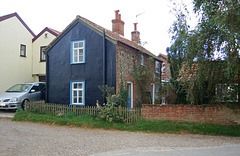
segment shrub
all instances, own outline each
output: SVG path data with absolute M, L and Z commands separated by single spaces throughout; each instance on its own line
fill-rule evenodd
M 107 103 L 105 105 L 101 106 L 97 103 L 97 105 L 99 109 L 98 118 L 99 116 L 99 118 L 111 123 L 112 122 L 119 122 L 123 123 L 124 122 L 124 118 L 119 115 L 118 108 L 119 104 L 117 103 L 118 99 L 116 95 L 114 95 L 106 97 Z

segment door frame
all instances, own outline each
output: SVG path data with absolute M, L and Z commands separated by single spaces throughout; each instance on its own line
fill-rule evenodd
M 131 97 L 130 98 L 131 98 L 131 108 L 133 108 L 133 82 L 130 81 L 127 81 L 127 86 L 130 85 L 130 94 L 131 94 Z M 129 92 L 129 89 L 128 92 Z M 128 87 L 127 87 L 128 88 Z

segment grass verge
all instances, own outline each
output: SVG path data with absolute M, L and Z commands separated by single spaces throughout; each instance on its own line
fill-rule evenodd
M 77 116 L 73 113 L 70 113 L 63 116 L 55 116 L 48 114 L 41 114 L 29 112 L 21 111 L 23 110 L 18 110 L 15 115 L 13 119 L 15 121 L 28 121 L 42 123 L 46 123 L 58 125 L 70 125 L 79 127 L 98 128 L 111 129 L 131 131 L 153 132 L 156 133 L 172 133 L 176 134 L 187 133 L 193 134 L 216 135 L 220 135 L 240 137 L 240 126 L 222 125 L 211 124 L 191 123 L 181 122 L 159 121 L 152 121 L 142 120 L 133 126 L 120 123 L 109 123 L 90 116 L 85 115 Z

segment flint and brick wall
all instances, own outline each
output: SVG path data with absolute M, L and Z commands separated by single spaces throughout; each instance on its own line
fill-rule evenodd
M 141 58 L 141 53 L 138 51 L 125 45 L 121 44 L 120 43 L 118 47 L 117 45 L 116 58 L 116 71 L 117 75 L 116 84 L 117 93 L 120 85 L 120 63 L 122 67 L 122 75 L 125 82 L 131 81 L 133 84 L 133 107 L 137 106 L 136 105 L 136 99 L 140 99 L 138 90 L 139 90 L 138 86 L 136 86 L 136 81 L 133 76 L 132 74 L 134 69 L 134 60 L 138 63 L 140 64 Z
M 164 120 L 168 121 L 187 122 L 196 122 L 213 124 L 232 125 L 240 125 L 240 108 L 238 107 L 235 111 L 223 105 L 209 106 L 204 107 L 195 105 L 160 105 L 161 104 L 153 105 L 145 104 L 143 105 L 142 106 L 142 117 L 148 120 Z
M 129 81 L 133 83 L 133 107 L 137 107 L 141 102 L 140 98 L 141 99 L 140 87 L 138 86 L 136 81 L 134 77 L 133 76 L 134 67 L 134 63 L 140 66 L 141 62 L 141 56 L 142 52 L 140 51 L 123 44 L 118 43 L 120 44 L 117 45 L 116 54 L 116 91 L 118 92 L 119 87 L 120 83 L 120 64 L 122 67 L 122 75 L 125 82 L 127 82 Z M 151 67 L 153 68 L 151 69 L 155 74 L 155 79 L 159 78 L 160 75 L 155 73 L 156 69 L 155 68 L 155 61 L 154 61 Z M 147 66 L 147 61 L 148 56 L 145 55 L 145 59 L 144 59 Z M 149 85 L 149 93 L 151 90 L 151 85 Z

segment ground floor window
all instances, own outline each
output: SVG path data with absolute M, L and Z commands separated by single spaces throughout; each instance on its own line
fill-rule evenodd
M 70 83 L 71 87 L 70 85 L 71 89 L 71 93 L 70 91 L 71 97 L 70 95 L 71 99 L 70 98 L 71 105 L 85 105 L 85 81 L 75 81 Z
M 46 82 L 46 76 L 39 76 L 39 82 Z

